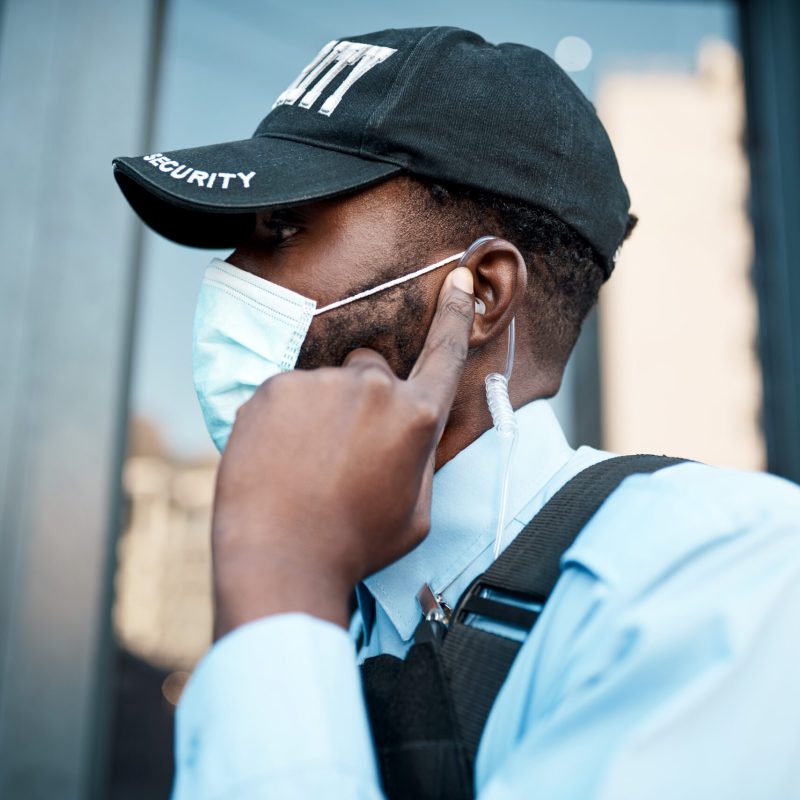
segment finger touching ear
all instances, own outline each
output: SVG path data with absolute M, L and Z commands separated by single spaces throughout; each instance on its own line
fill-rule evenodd
M 527 268 L 523 257 L 515 245 L 500 237 L 488 237 L 469 248 L 458 265 L 468 268 L 473 276 L 476 310 L 469 341 L 469 348 L 481 347 L 504 332 L 517 312 L 527 287 Z

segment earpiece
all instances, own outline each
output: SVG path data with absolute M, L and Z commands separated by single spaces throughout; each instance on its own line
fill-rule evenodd
M 481 315 L 485 314 L 486 308 L 485 303 L 481 299 L 477 298 L 475 300 L 475 313 Z

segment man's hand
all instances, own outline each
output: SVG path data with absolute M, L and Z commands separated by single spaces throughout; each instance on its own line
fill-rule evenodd
M 217 638 L 240 624 L 271 614 L 300 611 L 348 626 L 347 600 L 357 582 L 409 552 L 427 536 L 435 449 L 447 420 L 466 357 L 474 312 L 471 272 L 459 267 L 447 275 L 423 350 L 408 380 L 399 380 L 379 353 L 364 348 L 351 353 L 342 367 L 284 373 L 265 382 L 251 399 L 241 407 L 222 460 L 217 481 L 212 540 Z

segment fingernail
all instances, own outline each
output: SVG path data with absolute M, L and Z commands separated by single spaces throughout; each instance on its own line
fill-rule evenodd
M 458 267 L 451 272 L 450 275 L 452 281 L 452 285 L 465 292 L 471 294 L 473 293 L 473 276 L 470 270 L 465 267 Z

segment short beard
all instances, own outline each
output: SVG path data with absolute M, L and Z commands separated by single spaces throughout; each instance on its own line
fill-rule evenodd
M 339 366 L 351 351 L 362 347 L 374 349 L 385 358 L 396 375 L 402 379 L 407 378 L 418 358 L 423 346 L 430 321 L 428 308 L 420 284 L 412 281 L 392 288 L 374 298 L 369 297 L 330 311 L 317 319 L 318 330 L 311 329 L 300 351 L 297 363 L 298 369 L 313 369 L 325 366 Z

